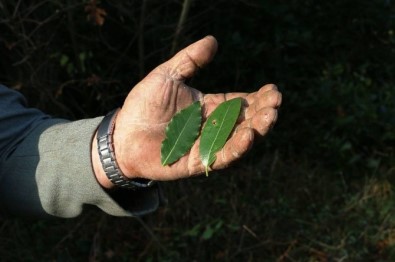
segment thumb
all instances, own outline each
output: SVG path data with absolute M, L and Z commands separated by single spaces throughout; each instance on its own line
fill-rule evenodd
M 217 50 L 217 43 L 216 39 L 212 36 L 206 36 L 206 37 L 188 46 L 180 51 L 169 60 L 162 64 L 152 71 L 152 73 L 164 73 L 175 80 L 182 81 L 193 76 L 198 70 L 198 69 L 203 67 L 210 62 L 213 58 Z

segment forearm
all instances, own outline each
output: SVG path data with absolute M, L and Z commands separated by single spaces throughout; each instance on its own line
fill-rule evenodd
M 59 217 L 74 217 L 81 214 L 84 205 L 93 205 L 98 207 L 109 214 L 117 216 L 126 216 L 139 215 L 154 211 L 159 205 L 159 194 L 156 188 L 143 195 L 127 192 L 129 198 L 126 207 L 121 205 L 116 198 L 117 193 L 112 197 L 98 182 L 91 163 L 92 137 L 102 118 L 94 118 L 71 122 L 67 122 L 63 120 L 48 120 L 42 123 L 28 135 L 7 160 L 3 162 L 1 170 L 0 194 L 3 207 L 13 213 L 19 213 L 25 215 L 42 216 L 47 215 Z

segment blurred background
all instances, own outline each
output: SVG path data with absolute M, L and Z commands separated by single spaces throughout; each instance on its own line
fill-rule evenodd
M 303 0 L 237 0 L 233 1 L 155 0 L 131 1 L 64 0 L 9 1 L 0 0 L 0 82 L 25 94 L 30 104 L 54 116 L 71 119 L 87 118 L 102 115 L 121 104 L 128 92 L 143 76 L 178 50 L 208 34 L 214 35 L 219 43 L 219 50 L 213 62 L 187 83 L 205 92 L 255 91 L 264 84 L 276 83 L 283 94 L 283 103 L 277 124 L 270 134 L 241 161 L 229 169 L 202 177 L 165 184 L 169 204 L 151 215 L 139 218 L 121 218 L 111 217 L 98 210 L 90 209 L 75 219 L 46 221 L 21 218 L 0 217 L 0 261 L 395 261 L 395 203 L 394 199 L 395 165 L 395 3 L 391 0 L 339 0 L 325 1 Z

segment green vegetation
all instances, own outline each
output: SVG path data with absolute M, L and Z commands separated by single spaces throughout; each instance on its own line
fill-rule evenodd
M 196 101 L 187 107 L 181 110 L 174 115 L 166 127 L 165 133 L 166 137 L 162 142 L 161 149 L 161 162 L 163 166 L 171 164 L 175 162 L 188 152 L 189 152 L 191 148 L 195 142 L 199 134 L 201 126 L 202 119 L 201 106 L 200 101 Z
M 188 83 L 205 92 L 252 91 L 267 83 L 276 83 L 283 94 L 283 103 L 278 122 L 271 134 L 244 159 L 232 168 L 211 175 L 165 184 L 169 204 L 152 215 L 138 219 L 114 218 L 93 209 L 75 219 L 47 221 L 6 218 L 0 219 L 0 255 L 1 261 L 159 261 L 395 261 L 395 203 L 394 194 L 395 172 L 395 2 L 390 0 L 281 1 L 277 0 L 211 1 L 100 1 L 69 1 L 4 1 L 0 3 L 0 82 L 18 89 L 28 97 L 30 103 L 54 115 L 75 119 L 103 114 L 120 104 L 131 87 L 157 64 L 167 59 L 172 52 L 208 34 L 214 35 L 219 41 L 219 51 L 214 61 Z
M 203 126 L 199 145 L 199 152 L 202 163 L 205 168 L 206 176 L 208 176 L 208 170 L 211 165 L 215 162 L 216 158 L 216 154 L 223 148 L 231 133 L 239 117 L 242 103 L 242 99 L 239 97 L 224 102 L 217 106 L 215 110 L 211 112 Z

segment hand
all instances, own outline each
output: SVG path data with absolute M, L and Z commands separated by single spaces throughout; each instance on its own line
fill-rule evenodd
M 198 69 L 204 66 L 211 61 L 217 51 L 217 43 L 214 37 L 208 36 L 182 50 L 169 60 L 156 68 L 131 90 L 125 101 L 123 106 L 116 119 L 114 135 L 114 143 L 115 153 L 120 168 L 129 179 L 138 177 L 161 181 L 179 179 L 203 173 L 204 169 L 199 156 L 199 137 L 188 154 L 169 166 L 161 166 L 161 144 L 165 136 L 165 128 L 175 113 L 196 101 L 200 101 L 203 109 L 203 122 L 207 117 L 221 102 L 237 97 L 242 97 L 244 101 L 241 114 L 237 124 L 235 130 L 221 151 L 217 153 L 217 159 L 210 168 L 214 170 L 222 169 L 243 156 L 253 144 L 254 140 L 258 140 L 266 134 L 276 121 L 277 117 L 277 109 L 281 103 L 281 95 L 275 85 L 266 85 L 254 93 L 205 94 L 186 85 L 184 81 L 194 75 Z M 99 167 L 95 167 L 95 173 L 101 172 L 99 182 L 105 187 L 112 187 L 111 183 L 105 177 L 100 180 L 104 173 Z

